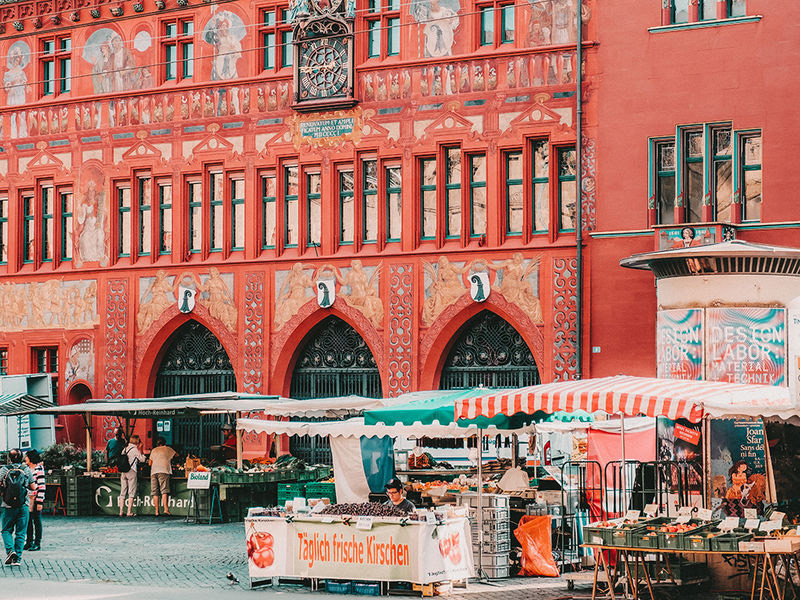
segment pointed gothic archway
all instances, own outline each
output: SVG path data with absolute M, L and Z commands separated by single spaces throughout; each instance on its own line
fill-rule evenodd
M 195 320 L 190 320 L 178 328 L 167 341 L 168 346 L 157 372 L 153 396 L 155 397 L 236 391 L 236 378 L 231 362 L 222 344 L 210 330 Z M 203 417 L 175 417 L 172 423 L 172 444 L 177 446 L 181 454 L 193 453 L 200 454 L 210 445 L 222 443 L 221 426 L 225 417 L 221 415 L 208 415 Z
M 371 350 L 359 333 L 344 320 L 336 316 L 329 316 L 309 332 L 304 340 L 292 374 L 289 396 L 296 399 L 308 399 L 354 395 L 370 397 L 382 397 L 382 388 L 379 370 Z M 292 454 L 308 461 L 331 463 L 331 458 L 328 440 L 319 437 L 314 438 L 292 438 L 291 444 Z
M 440 389 L 461 389 L 481 386 L 492 388 L 513 388 L 539 384 L 540 376 L 532 352 L 519 332 L 503 318 L 491 311 L 483 310 L 468 321 L 459 329 L 442 369 L 439 385 Z

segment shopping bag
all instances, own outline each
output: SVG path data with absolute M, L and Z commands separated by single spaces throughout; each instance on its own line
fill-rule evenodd
M 552 555 L 551 532 L 551 516 L 540 516 L 524 515 L 521 519 L 517 528 L 513 532 L 521 546 L 522 551 L 520 576 L 545 576 L 556 577 L 560 575 Z

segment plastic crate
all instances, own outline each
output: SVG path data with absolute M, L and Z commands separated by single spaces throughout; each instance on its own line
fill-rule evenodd
M 325 585 L 326 592 L 330 593 L 343 594 L 351 594 L 353 591 L 353 587 L 352 582 L 344 581 L 326 580 Z
M 710 549 L 714 551 L 735 552 L 739 550 L 739 543 L 751 541 L 754 536 L 748 532 L 728 532 L 726 533 L 721 533 L 711 538 Z
M 485 552 L 494 554 L 498 553 L 509 552 L 511 548 L 510 540 L 506 540 L 499 542 L 487 542 L 484 539 L 483 548 Z M 473 551 L 477 552 L 481 550 L 481 545 L 477 541 L 473 541 Z
M 480 563 L 482 567 L 491 567 L 495 568 L 502 567 L 510 567 L 509 553 L 491 554 L 485 552 L 483 553 L 473 553 L 475 565 L 479 564 L 479 558 L 478 554 L 480 554 Z
M 306 485 L 306 497 L 311 498 L 329 498 L 332 504 L 336 504 L 336 498 L 335 483 L 331 482 L 311 482 Z
M 631 543 L 632 547 L 651 548 L 658 548 L 659 538 L 657 533 L 643 529 L 645 530 L 638 531 L 631 536 Z
M 509 543 L 511 538 L 510 536 L 510 532 L 507 528 L 506 530 L 484 531 L 482 538 L 483 543 L 495 544 L 504 542 Z M 473 543 L 479 543 L 479 537 L 477 528 L 472 529 L 472 537 Z
M 380 583 L 374 582 L 352 582 L 352 593 L 356 595 L 362 595 L 377 596 L 381 595 L 381 587 Z
M 504 567 L 483 567 L 483 570 L 486 575 L 488 579 L 497 579 L 508 578 L 510 574 L 510 567 L 506 566 Z
M 639 524 L 624 524 L 619 527 L 612 528 L 609 540 L 609 546 L 629 547 L 633 546 L 634 535 L 642 532 L 646 532 L 647 530 L 646 526 Z

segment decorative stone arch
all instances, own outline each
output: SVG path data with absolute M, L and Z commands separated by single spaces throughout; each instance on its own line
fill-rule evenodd
M 288 397 L 295 365 L 309 333 L 330 315 L 339 317 L 354 329 L 366 343 L 375 359 L 381 377 L 382 389 L 386 391 L 386 377 L 384 365 L 384 344 L 383 337 L 360 311 L 349 306 L 338 297 L 332 307 L 322 310 L 313 298 L 301 307 L 296 315 L 277 332 L 273 334 L 271 342 L 272 349 L 270 387 L 273 393 Z
M 542 379 L 547 379 L 543 376 L 544 352 L 544 340 L 541 324 L 536 324 L 517 306 L 508 302 L 499 294 L 493 294 L 485 301 L 481 303 L 475 302 L 465 294 L 441 313 L 420 340 L 420 389 L 438 389 L 442 370 L 461 329 L 467 322 L 483 310 L 487 310 L 494 313 L 510 324 L 521 336 L 532 353 Z
M 179 328 L 193 319 L 208 329 L 221 343 L 230 360 L 234 370 L 238 387 L 242 377 L 241 368 L 239 364 L 238 347 L 235 336 L 228 330 L 222 322 L 211 316 L 207 308 L 198 304 L 191 313 L 180 313 L 176 304 L 165 310 L 159 319 L 151 325 L 137 344 L 135 367 L 135 373 L 147 375 L 133 378 L 133 397 L 152 397 L 159 368 L 170 345 L 171 338 Z
M 56 418 L 56 428 L 61 430 L 56 441 L 72 443 L 80 447 L 85 447 L 85 427 L 82 415 L 61 415 Z M 92 387 L 89 382 L 83 379 L 77 379 L 71 382 L 66 392 L 66 399 L 65 404 L 70 405 L 82 403 L 93 397 Z

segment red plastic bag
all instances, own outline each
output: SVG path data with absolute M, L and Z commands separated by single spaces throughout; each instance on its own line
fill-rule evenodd
M 514 534 L 520 543 L 522 551 L 520 576 L 540 576 L 559 577 L 559 572 L 552 555 L 551 534 L 551 516 L 536 516 L 526 515 L 521 518 L 518 528 L 514 530 Z

